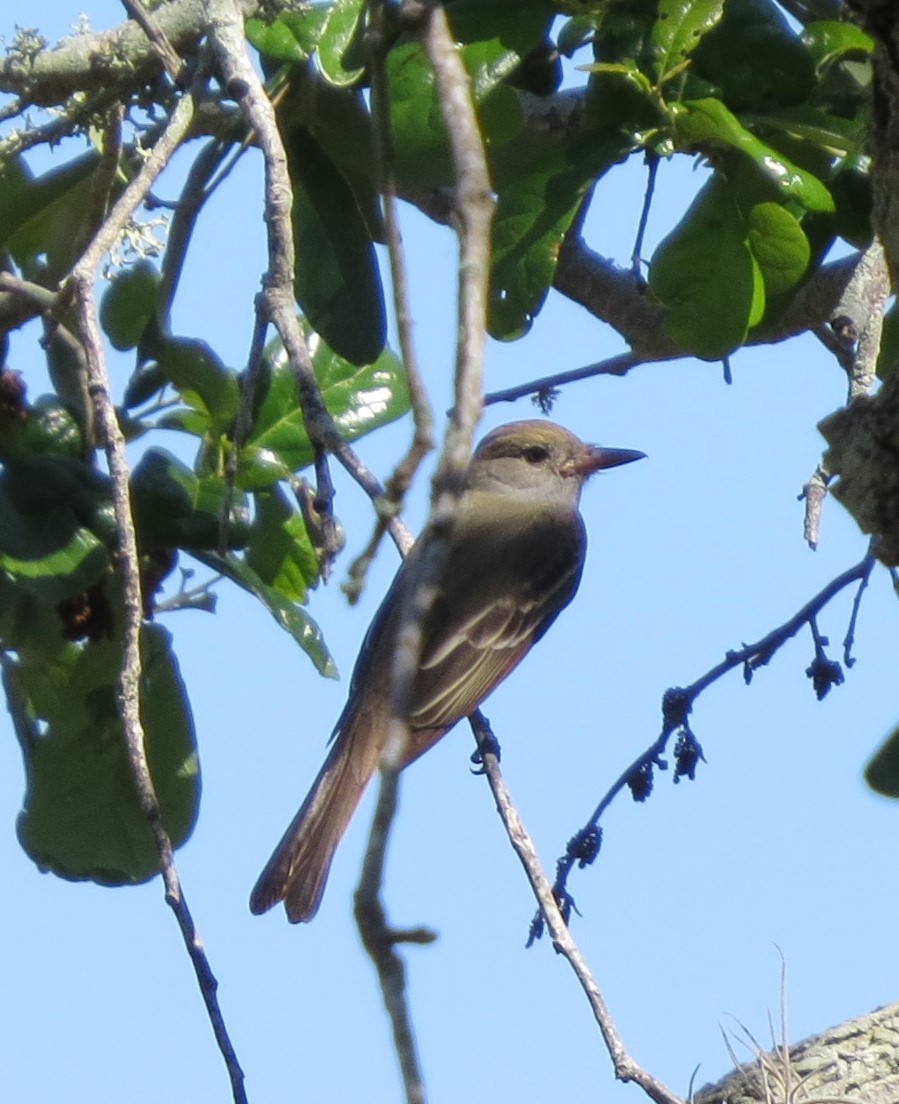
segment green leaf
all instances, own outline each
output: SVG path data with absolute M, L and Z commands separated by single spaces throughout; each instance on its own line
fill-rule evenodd
M 63 623 L 55 605 L 36 597 L 6 574 L 0 570 L 0 644 L 5 650 L 17 652 L 22 659 L 48 661 L 62 649 L 69 646 L 64 638 Z
M 131 475 L 132 504 L 139 542 L 143 550 L 158 548 L 182 548 L 188 550 L 217 549 L 224 544 L 228 547 L 243 547 L 248 537 L 249 513 L 245 496 L 231 489 L 220 475 L 197 476 L 165 449 L 151 448 L 144 455 Z
M 677 68 L 698 46 L 703 36 L 721 21 L 725 0 L 659 0 L 657 20 L 652 30 L 652 42 L 656 52 L 654 66 L 657 83 L 663 81 L 667 75 Z
M 79 188 L 92 175 L 100 160 L 97 151 L 90 151 L 36 178 L 33 177 L 24 159 L 20 157 L 13 158 L 0 168 L 0 245 L 9 249 L 20 267 L 49 248 L 50 228 L 58 205 L 66 206 L 73 193 L 80 195 Z
M 807 270 L 811 254 L 809 243 L 798 220 L 778 203 L 769 202 L 756 204 L 749 212 L 747 218 L 748 243 L 761 270 L 767 295 L 774 295 L 790 290 L 801 280 Z
M 508 163 L 519 166 L 519 171 L 499 188 L 499 200 L 493 224 L 493 236 L 488 330 L 493 337 L 503 339 L 515 338 L 526 332 L 543 303 L 553 278 L 562 241 L 588 189 L 604 171 L 623 156 L 629 143 L 620 135 L 603 142 L 603 136 L 592 132 L 573 141 L 553 142 L 544 149 L 542 159 L 524 169 L 528 154 L 522 147 L 537 145 L 533 136 L 524 136 L 509 147 Z
M 36 458 L 11 460 L 0 474 L 0 569 L 24 591 L 51 605 L 80 592 L 97 582 L 110 565 L 105 543 L 84 523 L 84 514 L 89 517 L 95 504 L 88 502 L 88 492 L 73 473 L 73 465 L 86 469 L 86 465 L 71 461 Z
M 289 502 L 282 486 L 275 486 L 271 490 L 258 492 L 254 495 L 255 513 L 245 554 L 245 562 L 256 574 L 262 582 L 293 602 L 306 602 L 309 588 L 317 584 L 319 576 L 319 564 L 302 516 Z
M 804 27 L 801 33 L 801 39 L 819 69 L 847 56 L 866 58 L 873 54 L 874 44 L 873 39 L 854 23 L 825 20 L 811 22 Z
M 335 350 L 354 364 L 369 364 L 381 354 L 386 340 L 386 317 L 380 276 L 370 230 L 357 204 L 352 188 L 307 129 L 293 128 L 288 138 L 288 161 L 294 189 L 293 222 L 297 251 L 294 295 L 309 320 Z
M 22 417 L 10 417 L 0 413 L 0 459 L 38 455 L 80 458 L 84 448 L 82 435 L 78 424 L 67 407 L 53 394 L 39 396 L 34 404 L 26 408 Z
M 165 378 L 175 386 L 184 401 L 200 414 L 204 432 L 221 432 L 230 426 L 237 414 L 240 398 L 236 373 L 227 368 L 211 347 L 204 341 L 180 337 L 163 338 L 157 349 L 157 363 Z
M 871 759 L 865 770 L 865 777 L 870 787 L 879 793 L 892 798 L 899 798 L 899 726 L 887 738 Z
M 530 50 L 543 40 L 554 13 L 547 0 L 456 0 L 447 6 L 447 14 L 472 84 L 472 91 L 488 149 L 508 137 L 510 98 L 502 82 L 511 75 Z M 417 42 L 399 42 L 388 53 L 387 68 L 398 177 L 408 186 L 450 186 L 454 181 L 446 133 L 430 66 Z M 495 94 L 505 106 L 495 109 L 487 102 Z
M 760 270 L 749 247 L 743 218 L 726 183 L 714 176 L 702 189 L 677 227 L 659 245 L 651 261 L 649 273 L 649 289 L 670 311 L 666 326 L 669 335 L 684 349 L 703 359 L 718 360 L 732 352 L 742 344 L 750 326 L 760 319 L 764 306 L 764 288 Z
M 123 403 L 126 409 L 132 409 L 148 401 L 167 385 L 169 381 L 156 362 L 140 366 L 133 374 L 125 390 Z
M 360 24 L 365 8 L 365 0 L 332 0 L 327 8 L 318 43 L 318 61 L 322 74 L 328 82 L 339 87 L 355 84 L 364 72 L 364 58 L 358 43 L 361 36 Z
M 307 434 L 297 400 L 294 374 L 282 344 L 276 339 L 267 346 L 264 356 L 264 368 L 255 399 L 253 425 L 247 442 L 239 457 L 238 484 L 245 489 L 262 489 L 310 464 L 314 458 L 314 451 Z M 312 357 L 312 365 L 326 404 L 344 438 L 351 441 L 406 414 L 410 404 L 405 373 L 399 359 L 387 348 L 372 365 L 358 367 L 339 356 L 304 322 L 306 337 Z
M 132 349 L 138 345 L 148 325 L 156 316 L 158 290 L 160 282 L 159 272 L 153 264 L 146 260 L 142 260 L 116 274 L 103 296 L 100 307 L 100 322 L 113 347 L 121 351 Z
M 899 364 L 899 304 L 895 300 L 884 316 L 884 320 L 879 353 L 876 370 L 877 378 L 884 379 L 896 371 L 897 364 Z
M 817 177 L 796 165 L 757 138 L 742 126 L 741 122 L 718 100 L 707 98 L 672 105 L 675 138 L 680 148 L 689 149 L 697 148 L 707 151 L 719 149 L 732 149 L 746 156 L 758 172 L 785 198 L 796 199 L 807 211 L 828 213 L 834 210 L 833 200 L 827 188 Z
M 809 143 L 831 156 L 844 156 L 848 153 L 860 151 L 865 141 L 865 124 L 863 120 L 843 118 L 817 108 L 803 105 L 795 107 L 779 109 L 765 114 L 743 113 L 740 122 L 756 130 L 761 129 L 778 132 L 790 137 Z
M 49 286 L 66 275 L 96 229 L 95 220 L 101 216 L 94 198 L 98 184 L 93 176 L 99 164 L 99 156 L 94 150 L 26 183 L 24 195 L 15 196 L 25 178 L 21 176 L 16 181 L 14 170 L 7 189 L 0 187 L 0 209 L 9 210 L 0 231 L 0 243 L 8 250 L 27 277 Z M 119 175 L 103 181 L 111 203 L 117 199 L 123 187 L 123 181 Z
M 68 645 L 51 664 L 14 662 L 5 666 L 3 679 L 25 763 L 26 792 L 17 827 L 21 845 L 39 867 L 71 880 L 91 880 L 108 886 L 144 882 L 158 872 L 159 864 L 151 831 L 139 807 L 127 759 L 117 705 L 117 680 L 122 651 L 115 641 L 84 646 Z M 149 624 L 142 631 L 141 719 L 144 727 L 147 755 L 164 825 L 175 847 L 181 846 L 190 835 L 197 816 L 200 786 L 195 734 L 189 704 L 166 630 Z
M 835 228 L 837 233 L 858 249 L 866 249 L 871 241 L 873 230 L 872 218 L 873 200 L 870 159 L 863 156 L 855 157 L 849 156 L 836 165 L 829 184 L 836 206 Z
M 273 587 L 266 585 L 244 560 L 232 554 L 224 556 L 216 553 L 195 553 L 195 557 L 215 571 L 224 575 L 260 600 L 283 630 L 289 633 L 309 657 L 320 674 L 330 678 L 338 677 L 336 667 L 324 641 L 320 628 L 305 610 Z
M 259 18 L 252 18 L 247 21 L 245 28 L 248 40 L 260 53 L 273 60 L 284 62 L 301 62 L 310 58 L 318 43 L 322 28 L 329 11 L 327 7 L 311 5 L 302 10 L 281 12 L 270 24 Z
M 747 109 L 760 110 L 801 103 L 811 95 L 815 77 L 813 59 L 773 0 L 727 0 L 722 21 L 704 37 L 692 57 L 693 68 L 699 76 L 718 86 L 727 105 L 735 112 Z

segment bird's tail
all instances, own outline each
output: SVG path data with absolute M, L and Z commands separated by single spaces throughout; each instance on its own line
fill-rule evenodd
M 250 909 L 255 914 L 263 913 L 283 899 L 289 920 L 294 923 L 312 920 L 319 907 L 334 854 L 367 785 L 378 766 L 380 746 L 359 730 L 358 719 L 339 733 L 308 795 L 275 850 L 253 889 L 250 898 Z

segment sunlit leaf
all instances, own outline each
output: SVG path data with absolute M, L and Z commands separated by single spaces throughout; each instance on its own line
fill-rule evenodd
M 321 630 L 304 608 L 273 587 L 265 584 L 251 567 L 241 558 L 233 554 L 199 553 L 195 557 L 214 570 L 224 575 L 260 600 L 281 627 L 290 634 L 312 661 L 319 673 L 326 677 L 337 678 L 337 669 L 326 646 Z

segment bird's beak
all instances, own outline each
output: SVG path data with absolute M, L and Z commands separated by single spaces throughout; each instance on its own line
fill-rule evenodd
M 639 450 L 607 448 L 591 445 L 585 447 L 583 453 L 574 460 L 571 466 L 574 472 L 583 477 L 588 476 L 597 471 L 623 465 L 643 458 L 647 455 Z

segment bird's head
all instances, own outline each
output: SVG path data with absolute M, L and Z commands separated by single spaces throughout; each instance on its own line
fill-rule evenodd
M 553 422 L 536 420 L 525 420 L 506 424 L 490 432 L 479 444 L 472 458 L 468 479 L 470 488 L 483 490 L 494 489 L 501 485 L 504 490 L 532 494 L 561 494 L 576 498 L 585 480 L 596 471 L 625 464 L 644 457 L 644 453 L 634 450 L 605 448 L 585 443 L 565 428 Z

